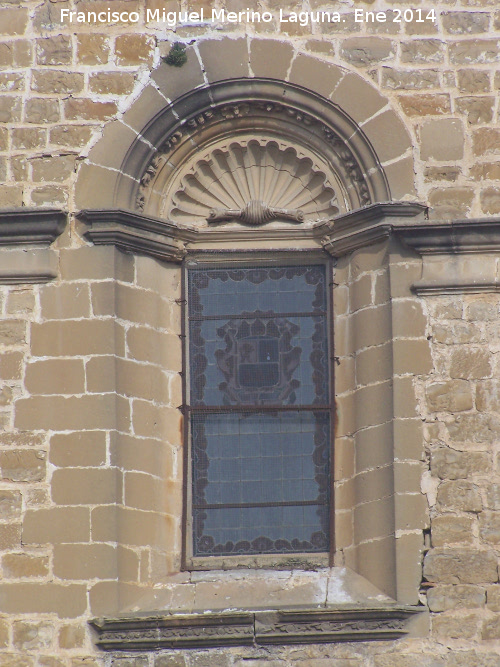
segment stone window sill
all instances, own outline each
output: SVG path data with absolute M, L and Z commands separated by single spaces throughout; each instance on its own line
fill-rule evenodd
M 167 648 L 210 647 L 356 641 L 395 640 L 408 634 L 406 622 L 424 608 L 397 604 L 364 579 L 347 568 L 335 567 L 310 571 L 238 570 L 234 571 L 186 572 L 168 578 L 161 586 L 150 592 L 132 608 L 119 614 L 91 620 L 91 624 L 97 633 L 97 646 L 106 651 L 152 650 Z

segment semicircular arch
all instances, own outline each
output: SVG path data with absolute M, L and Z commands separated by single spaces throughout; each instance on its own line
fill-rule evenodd
M 77 183 L 77 207 L 82 208 L 126 208 L 164 217 L 172 212 L 164 205 L 165 195 L 173 197 L 174 172 L 196 170 L 196 154 L 210 146 L 215 149 L 231 137 L 255 130 L 261 143 L 276 138 L 284 152 L 290 146 L 303 158 L 310 158 L 317 173 L 329 168 L 327 187 L 335 191 L 335 205 L 341 213 L 371 203 L 414 198 L 412 144 L 406 128 L 383 96 L 359 75 L 333 64 L 305 54 L 294 54 L 288 44 L 271 40 L 253 40 L 245 47 L 242 40 L 225 39 L 203 41 L 196 50 L 190 46 L 185 72 L 162 64 L 152 75 L 152 81 L 121 119 L 111 122 L 81 168 Z M 258 76 L 265 73 L 262 55 L 267 48 L 274 56 L 275 65 L 270 73 L 283 79 Z M 240 65 L 246 61 L 224 56 L 224 45 L 230 50 L 247 48 L 248 71 Z

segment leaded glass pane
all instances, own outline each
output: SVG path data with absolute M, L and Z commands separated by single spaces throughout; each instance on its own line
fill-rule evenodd
M 194 555 L 326 551 L 328 543 L 329 464 L 328 354 L 327 346 L 325 270 L 323 266 L 275 268 L 193 269 L 189 276 L 189 311 Z

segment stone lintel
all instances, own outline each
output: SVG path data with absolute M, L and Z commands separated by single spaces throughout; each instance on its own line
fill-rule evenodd
M 110 651 L 146 649 L 202 647 L 215 647 L 243 645 L 257 645 L 386 640 L 393 640 L 406 636 L 405 622 L 424 608 L 399 605 L 381 607 L 358 607 L 310 609 L 299 608 L 268 611 L 257 611 L 241 610 L 232 612 L 180 614 L 156 613 L 145 615 L 126 614 L 122 616 L 93 619 L 90 623 L 98 633 L 97 644 L 101 649 Z
M 57 239 L 64 229 L 67 221 L 67 213 L 58 209 L 46 209 L 18 208 L 0 210 L 0 245 L 48 245 Z

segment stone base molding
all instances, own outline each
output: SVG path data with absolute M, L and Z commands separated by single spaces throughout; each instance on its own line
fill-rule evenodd
M 286 609 L 271 611 L 240 611 L 213 613 L 181 614 L 169 614 L 133 615 L 93 619 L 90 624 L 98 632 L 97 646 L 107 651 L 153 650 L 167 648 L 194 648 L 251 645 L 273 645 L 386 640 L 393 640 L 406 636 L 405 622 L 420 611 L 419 607 L 395 606 L 389 607 L 330 609 Z

